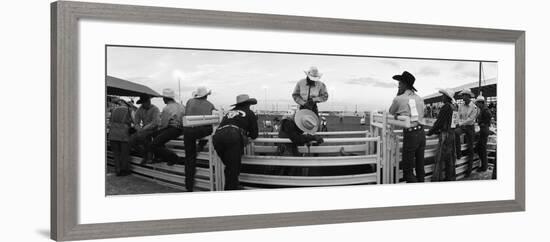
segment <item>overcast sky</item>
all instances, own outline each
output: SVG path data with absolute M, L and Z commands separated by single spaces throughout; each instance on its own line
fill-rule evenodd
M 321 79 L 327 86 L 330 100 L 319 105 L 320 110 L 354 111 L 357 107 L 359 111 L 388 109 L 397 90 L 397 82 L 392 79 L 393 75 L 400 74 L 405 70 L 411 72 L 416 78 L 415 86 L 420 96 L 425 96 L 434 93 L 440 88 L 450 88 L 478 81 L 479 69 L 479 62 L 387 58 L 365 57 L 350 57 L 317 55 L 266 53 L 201 50 L 120 47 L 107 47 L 107 74 L 113 76 L 145 85 L 160 93 L 163 88 L 172 88 L 178 93 L 178 77 L 181 81 L 181 95 L 184 103 L 198 86 L 205 86 L 213 91 L 209 99 L 218 108 L 222 107 L 226 109 L 235 102 L 235 95 L 246 93 L 258 99 L 257 109 L 271 109 L 285 110 L 294 102 L 290 96 L 297 81 L 305 77 L 304 71 L 308 70 L 310 66 L 316 66 L 323 75 Z M 497 63 L 483 63 L 483 75 L 484 79 L 497 78 Z M 162 101 L 157 98 L 152 102 L 162 108 Z

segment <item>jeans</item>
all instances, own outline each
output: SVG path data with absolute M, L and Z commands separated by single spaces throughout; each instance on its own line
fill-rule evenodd
M 194 183 L 194 179 L 196 171 L 197 142 L 200 139 L 211 134 L 213 130 L 211 125 L 206 126 L 192 127 L 187 127 L 183 129 L 184 140 L 185 158 L 185 183 L 187 191 L 193 191 Z
M 488 137 L 490 133 L 489 127 L 485 126 L 480 126 L 479 139 L 479 141 L 477 147 L 478 155 L 481 162 L 481 171 L 486 171 L 488 167 L 487 152 L 487 147 Z
M 143 158 L 147 158 L 147 153 L 150 152 L 150 147 L 152 139 L 152 137 L 155 133 L 155 131 L 153 130 L 144 130 L 136 133 L 131 136 L 129 141 L 130 147 L 131 148 L 136 150 Z
M 472 125 L 468 125 L 464 126 L 461 126 L 455 129 L 455 140 L 456 146 L 457 158 L 461 157 L 461 148 L 460 135 L 465 134 L 464 140 L 467 145 L 467 150 L 468 160 L 467 169 L 465 175 L 468 176 L 471 174 L 472 169 L 473 165 L 473 161 L 474 149 L 473 145 L 474 141 L 474 126 Z
M 403 146 L 402 151 L 402 166 L 404 174 L 404 179 L 408 182 L 424 182 L 425 173 L 424 168 L 424 154 L 426 142 L 426 138 L 425 133 L 423 129 L 408 132 L 404 132 Z M 413 167 L 415 167 L 416 177 L 413 176 Z
M 452 181 L 456 180 L 456 171 L 455 166 L 456 162 L 455 139 L 455 135 L 453 130 L 448 131 L 443 131 L 439 136 L 439 145 L 435 159 L 434 171 L 433 172 L 432 181 L 438 181 L 442 180 L 441 173 L 443 166 L 445 166 L 445 180 Z
M 182 130 L 175 127 L 169 126 L 155 133 L 153 140 L 151 144 L 151 149 L 153 153 L 154 153 L 156 157 L 161 157 L 162 161 L 167 162 L 170 166 L 178 162 L 179 158 L 175 153 L 169 150 L 164 145 L 171 140 L 178 138 L 182 134 Z
M 130 172 L 129 165 L 129 143 L 125 141 L 119 141 L 111 140 L 110 142 L 110 146 L 114 156 L 115 170 L 116 175 L 121 175 L 121 174 Z
M 239 129 L 231 127 L 228 127 L 217 131 L 216 132 L 213 137 L 213 142 L 214 148 L 225 166 L 224 172 L 225 176 L 225 183 L 224 190 L 239 190 L 239 176 L 241 168 L 241 160 L 243 152 L 244 146 L 242 135 Z

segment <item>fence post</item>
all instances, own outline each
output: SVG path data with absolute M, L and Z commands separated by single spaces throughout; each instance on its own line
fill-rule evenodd
M 382 139 L 381 144 L 381 151 L 382 160 L 381 164 L 382 172 L 382 184 L 387 184 L 387 139 L 386 135 L 387 121 L 385 117 L 386 117 L 386 112 L 384 111 L 382 115 L 382 126 L 381 133 L 380 135 Z
M 210 187 L 210 191 L 214 191 L 215 187 L 215 183 L 213 171 L 214 171 L 213 162 L 214 162 L 214 158 L 212 140 L 212 136 L 211 134 L 208 138 L 208 145 L 209 169 L 209 175 Z
M 377 138 L 376 144 L 377 150 L 377 184 L 380 184 L 380 180 L 381 162 L 382 164 L 381 157 L 381 140 L 379 135 Z

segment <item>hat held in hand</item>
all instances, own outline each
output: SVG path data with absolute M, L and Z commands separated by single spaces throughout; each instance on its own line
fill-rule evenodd
M 316 134 L 314 133 L 318 130 L 319 124 L 319 118 L 313 111 L 306 109 L 302 109 L 297 111 L 295 115 L 294 120 L 298 128 L 304 132 L 304 133 L 311 134 Z

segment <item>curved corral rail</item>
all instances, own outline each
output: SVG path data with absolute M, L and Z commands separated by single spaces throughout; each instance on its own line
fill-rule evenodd
M 242 159 L 243 167 L 240 179 L 246 189 L 258 189 L 265 188 L 327 186 L 369 184 L 392 183 L 398 183 L 402 181 L 402 173 L 399 168 L 402 139 L 399 131 L 387 130 L 382 131 L 382 125 L 373 125 L 370 131 L 322 132 L 317 134 L 324 136 L 324 143 L 318 146 L 304 146 L 298 147 L 299 151 L 303 156 L 278 156 L 278 146 L 291 141 L 285 138 L 277 138 L 277 133 L 262 133 L 263 137 L 258 138 L 245 149 L 245 154 Z M 209 144 L 206 152 L 199 152 L 197 159 L 197 174 L 195 178 L 195 190 L 223 190 L 223 165 L 213 150 L 210 136 L 208 136 Z M 163 163 L 140 165 L 141 157 L 132 156 L 131 167 L 133 173 L 156 182 L 184 190 L 185 180 L 185 174 L 184 167 L 180 165 L 168 166 Z M 437 136 L 429 136 L 427 140 L 425 155 L 426 161 L 426 181 L 431 181 L 433 162 L 438 143 Z M 174 151 L 180 158 L 185 156 L 181 137 L 167 143 L 167 147 Z M 457 160 L 456 167 L 457 178 L 461 179 L 466 168 L 466 157 Z M 489 160 L 496 162 L 496 143 L 491 141 L 488 145 Z M 474 168 L 479 166 L 479 161 L 475 155 Z M 112 157 L 109 150 L 107 156 L 109 163 Z M 342 138 L 338 136 L 354 136 L 350 138 Z M 202 119 L 192 119 L 193 123 Z M 466 146 L 462 145 L 462 150 L 466 150 Z M 212 118 L 207 121 L 214 123 Z

